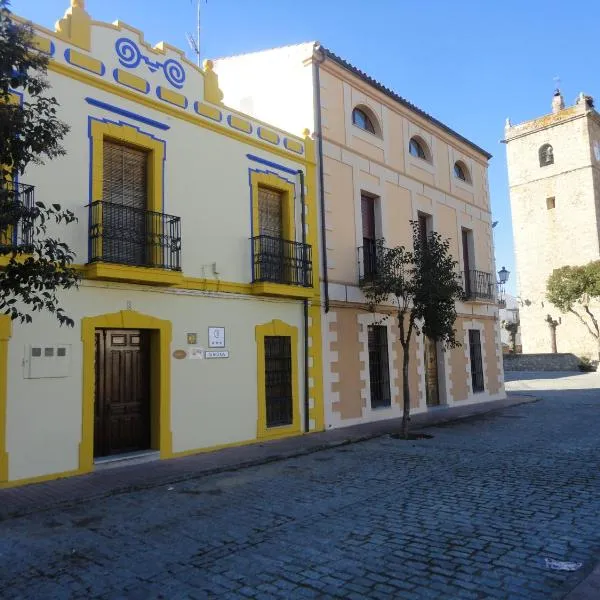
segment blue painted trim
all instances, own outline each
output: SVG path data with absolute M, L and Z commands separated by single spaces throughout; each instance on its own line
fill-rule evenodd
M 112 112 L 121 116 L 129 118 L 165 131 L 170 129 L 170 126 L 139 114 L 133 112 L 95 99 L 90 97 L 86 97 L 85 100 L 89 104 L 107 111 Z
M 92 73 L 102 76 L 106 73 L 106 69 L 104 63 L 100 61 L 101 69 L 100 73 L 91 69 L 82 66 L 71 62 L 71 49 L 69 48 L 64 51 L 65 60 L 70 64 L 77 67 Z
M 220 118 L 216 119 L 208 115 L 202 114 L 198 111 L 198 108 L 201 103 L 199 101 L 195 101 L 193 106 L 194 108 L 195 113 L 204 118 L 208 118 L 217 122 L 222 122 L 222 118 L 223 118 L 222 112 L 218 109 L 216 110 L 219 110 L 219 117 Z
M 290 140 L 288 137 L 284 138 L 284 147 L 290 151 L 295 153 L 299 155 L 303 155 L 305 151 L 305 146 L 303 143 L 301 151 L 298 151 L 293 148 L 292 149 L 289 145 L 290 142 L 294 142 L 297 140 Z
M 156 91 L 156 93 L 157 97 L 163 101 L 168 103 L 181 109 L 187 109 L 189 103 L 187 97 L 183 96 L 185 101 L 185 103 L 183 107 L 179 104 L 174 102 L 172 102 L 162 95 L 163 91 L 169 91 L 167 90 L 161 86 L 157 86 Z
M 146 84 L 146 91 L 143 91 L 119 81 L 118 77 L 118 73 L 119 69 L 117 69 L 117 68 L 113 70 L 113 77 L 116 82 L 130 89 L 132 89 L 136 91 L 141 93 L 148 94 L 151 88 L 150 83 L 144 80 Z
M 247 158 L 252 161 L 262 164 L 269 167 L 275 168 L 279 170 L 293 175 L 297 175 L 298 170 L 294 170 L 279 164 L 259 157 L 251 154 L 246 154 Z
M 257 129 L 257 134 L 260 139 L 267 142 L 272 143 L 274 143 L 267 139 L 266 139 L 261 136 L 261 133 L 264 128 L 260 125 Z M 281 140 L 280 135 L 270 129 L 268 129 L 268 130 L 273 132 L 277 137 L 277 142 L 274 144 L 278 145 L 279 144 Z

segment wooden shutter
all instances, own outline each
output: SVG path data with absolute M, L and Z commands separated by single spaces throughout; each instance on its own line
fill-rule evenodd
M 259 188 L 259 219 L 260 235 L 268 236 L 276 238 L 282 238 L 282 205 L 283 199 L 281 193 L 267 188 Z
M 148 153 L 119 144 L 104 140 L 103 149 L 104 154 L 103 165 L 103 200 L 109 202 L 143 210 L 147 210 L 147 173 Z
M 375 240 L 375 221 L 374 198 L 365 195 L 361 195 L 362 222 L 363 236 L 363 240 Z

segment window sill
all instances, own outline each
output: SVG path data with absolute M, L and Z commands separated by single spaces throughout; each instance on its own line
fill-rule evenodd
M 149 267 L 139 267 L 98 262 L 85 265 L 83 269 L 84 278 L 93 279 L 108 280 L 155 285 L 172 286 L 183 284 L 184 277 L 182 272 Z

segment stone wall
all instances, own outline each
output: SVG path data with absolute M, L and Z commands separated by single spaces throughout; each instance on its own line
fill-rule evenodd
M 574 354 L 568 353 L 549 354 L 512 354 L 504 355 L 504 371 L 578 371 L 579 359 Z

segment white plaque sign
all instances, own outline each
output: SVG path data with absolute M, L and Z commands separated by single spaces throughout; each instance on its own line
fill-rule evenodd
M 205 354 L 205 358 L 207 359 L 228 358 L 229 358 L 229 351 L 227 350 L 222 350 L 220 351 L 206 351 Z
M 204 349 L 200 347 L 191 347 L 190 349 L 189 347 L 188 358 L 191 359 L 203 359 L 204 357 Z
M 225 327 L 208 327 L 208 344 L 210 348 L 221 348 L 225 347 Z

